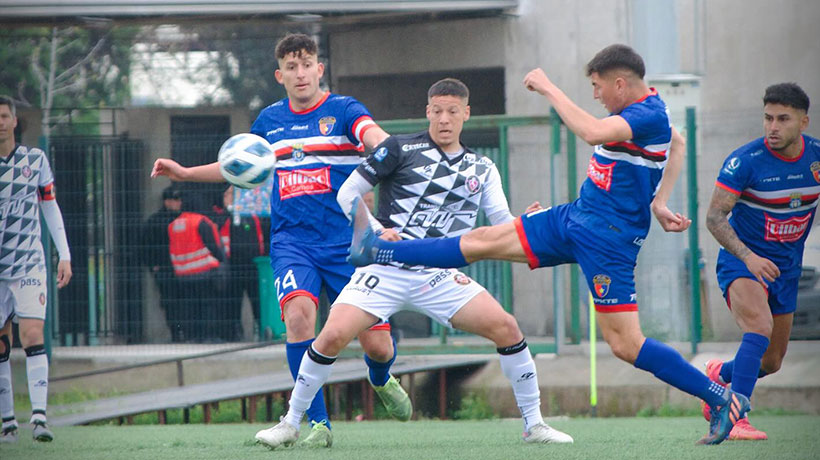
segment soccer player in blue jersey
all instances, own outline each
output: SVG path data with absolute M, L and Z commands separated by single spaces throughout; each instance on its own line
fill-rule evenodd
M 820 140 L 801 134 L 809 126 L 809 98 L 799 86 L 793 83 L 782 83 L 767 87 L 763 100 L 763 125 L 765 135 L 737 149 L 729 155 L 719 173 L 707 215 L 707 227 L 721 246 L 716 266 L 718 282 L 733 316 L 743 332 L 742 341 L 734 359 L 730 361 L 711 360 L 707 364 L 707 373 L 712 380 L 750 398 L 757 379 L 779 370 L 786 353 L 795 310 L 804 245 L 814 219 L 820 194 Z M 730 439 L 767 440 L 766 433 L 751 426 L 746 419 L 741 419 L 731 431 Z M 704 410 L 704 416 L 711 416 L 710 411 Z
M 483 259 L 494 259 L 528 263 L 533 268 L 576 262 L 580 265 L 593 296 L 601 329 L 616 356 L 684 391 L 703 399 L 716 410 L 709 434 L 698 442 L 712 444 L 722 442 L 728 435 L 734 421 L 749 409 L 748 399 L 711 381 L 672 348 L 642 334 L 639 322 L 634 272 L 639 249 L 648 233 L 652 212 L 666 231 L 685 231 L 692 222 L 680 214 L 669 211 L 666 204 L 683 162 L 683 139 L 671 126 L 665 104 L 654 90 L 644 83 L 645 68 L 642 58 L 627 45 L 612 45 L 600 51 L 586 66 L 595 96 L 611 114 L 599 120 L 576 105 L 539 69 L 532 70 L 523 81 L 527 88 L 546 97 L 572 131 L 595 148 L 579 198 L 571 203 L 531 212 L 509 223 L 476 229 L 460 237 L 392 242 L 380 240 L 365 226 L 357 225 L 351 246 L 351 262 L 355 265 L 398 262 L 447 268 L 458 267 Z
M 316 312 L 320 291 L 323 285 L 332 303 L 355 269 L 345 261 L 351 234 L 347 219 L 336 201 L 338 188 L 361 162 L 364 147 L 373 148 L 389 136 L 373 120 L 366 108 L 354 98 L 323 91 L 319 84 L 325 67 L 319 62 L 317 44 L 304 34 L 289 34 L 278 43 L 275 51 L 279 66 L 275 73 L 276 80 L 285 87 L 288 97 L 263 109 L 250 131 L 266 138 L 275 149 L 277 157 L 271 201 L 271 256 L 278 296 L 287 335 L 286 353 L 290 370 L 295 380 L 303 356 L 315 337 Z M 413 412 L 410 400 L 396 379 L 388 373 L 396 355 L 395 345 L 389 334 L 389 324 L 377 326 L 359 335 L 369 369 L 369 380 L 391 415 L 401 420 L 409 420 Z M 158 159 L 151 176 L 165 175 L 174 180 L 223 182 L 216 163 L 185 169 L 170 159 Z M 321 390 L 306 413 L 313 428 L 303 443 L 330 447 L 332 440 L 327 412 Z

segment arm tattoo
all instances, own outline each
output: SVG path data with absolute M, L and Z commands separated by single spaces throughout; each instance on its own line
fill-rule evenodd
M 732 210 L 738 199 L 738 196 L 718 187 L 716 187 L 713 193 L 711 202 L 707 211 L 706 226 L 718 242 L 729 252 L 741 260 L 743 260 L 751 251 L 739 238 L 734 230 L 729 223 L 727 216 Z

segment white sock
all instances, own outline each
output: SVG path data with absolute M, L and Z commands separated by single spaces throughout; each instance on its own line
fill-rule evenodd
M 14 421 L 14 403 L 12 387 L 11 372 L 10 361 L 7 359 L 0 363 L 0 417 L 3 421 L 2 429 L 9 425 Z
M 48 386 L 48 360 L 44 349 L 41 345 L 32 355 L 30 351 L 33 347 L 27 348 L 26 369 L 27 373 L 29 394 L 32 408 L 32 415 L 31 422 L 37 420 L 46 421 L 46 413 Z
M 310 405 L 316 394 L 329 378 L 332 370 L 332 363 L 336 358 L 328 358 L 332 361 L 327 364 L 320 364 L 311 357 L 310 348 L 302 360 L 291 396 L 289 403 L 289 409 L 284 419 L 286 422 L 299 429 L 301 421 L 307 409 Z
M 514 395 L 523 419 L 525 431 L 529 431 L 529 427 L 544 422 L 540 410 L 540 392 L 535 365 L 528 347 L 513 354 L 506 355 L 499 354 L 501 369 L 512 385 Z

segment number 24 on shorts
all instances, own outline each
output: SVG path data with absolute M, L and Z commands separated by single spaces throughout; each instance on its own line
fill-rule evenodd
M 280 284 L 283 289 L 291 287 L 294 290 L 298 289 L 295 277 L 294 277 L 292 269 L 289 269 L 283 278 L 277 277 L 274 282 L 275 287 L 277 294 L 277 298 L 280 302 L 283 296 Z

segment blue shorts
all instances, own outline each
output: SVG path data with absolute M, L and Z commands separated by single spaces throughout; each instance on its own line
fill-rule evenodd
M 515 220 L 515 226 L 521 243 L 528 258 L 531 269 L 568 263 L 578 263 L 583 273 L 594 300 L 596 312 L 613 312 L 638 311 L 634 277 L 634 272 L 640 247 L 633 236 L 621 230 L 604 227 L 593 231 L 569 218 L 571 203 L 558 206 L 524 215 Z
M 274 243 L 272 246 L 271 259 L 280 310 L 282 305 L 292 298 L 300 295 L 310 297 L 317 306 L 321 289 L 324 285 L 329 300 L 331 304 L 350 279 L 355 269 L 346 260 L 348 253 L 348 244 L 319 247 L 307 247 L 290 243 Z
M 776 278 L 774 282 L 765 281 L 769 307 L 773 316 L 795 313 L 796 308 L 799 277 L 784 278 L 783 276 Z M 716 268 L 718 282 L 728 306 L 731 310 L 731 301 L 729 295 L 729 287 L 737 278 L 747 278 L 757 281 L 756 277 L 749 271 L 744 263 L 724 249 L 721 249 L 718 258 Z

